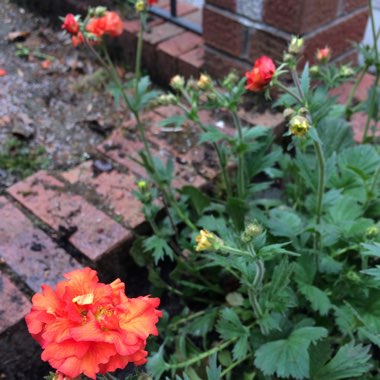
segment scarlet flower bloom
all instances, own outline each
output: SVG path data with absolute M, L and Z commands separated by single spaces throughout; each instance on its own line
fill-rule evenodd
M 321 63 L 325 63 L 328 62 L 331 57 L 331 48 L 327 47 L 321 49 L 317 49 L 316 54 L 316 60 Z
M 80 31 L 77 35 L 73 35 L 72 38 L 72 42 L 74 47 L 78 47 L 77 46 L 82 44 L 84 41 L 84 37 L 82 33 Z
M 148 0 L 148 5 L 151 6 L 157 3 L 159 1 L 157 0 Z
M 67 14 L 65 18 L 64 22 L 62 26 L 62 29 L 66 30 L 69 33 L 74 35 L 78 34 L 79 30 L 79 25 L 74 15 L 72 14 Z
M 99 282 L 96 271 L 89 268 L 85 268 L 65 274 L 66 280 L 58 283 L 55 289 L 47 285 L 42 285 L 42 292 L 35 294 L 32 300 L 32 308 L 26 319 L 29 331 L 33 337 L 43 348 L 42 359 L 47 362 L 61 374 L 70 378 L 74 378 L 83 374 L 94 380 L 98 373 L 103 374 L 124 367 L 131 362 L 137 365 L 145 364 L 147 353 L 145 349 L 146 341 L 149 335 L 157 335 L 156 323 L 162 315 L 161 311 L 157 310 L 160 300 L 146 296 L 135 298 L 128 298 L 124 293 L 125 285 L 118 279 L 110 284 L 104 284 Z
M 263 90 L 271 81 L 275 73 L 276 69 L 275 65 L 272 59 L 266 56 L 262 56 L 255 62 L 254 67 L 252 71 L 246 73 L 247 82 L 246 89 L 252 91 L 257 92 Z
M 86 30 L 94 35 L 99 38 L 106 34 L 110 35 L 114 37 L 118 36 L 122 33 L 123 29 L 123 24 L 121 19 L 119 15 L 115 12 L 107 11 L 105 15 L 101 17 L 95 18 L 91 18 L 87 25 Z
M 1 69 L 0 67 L 0 77 L 7 75 L 7 71 L 5 69 Z

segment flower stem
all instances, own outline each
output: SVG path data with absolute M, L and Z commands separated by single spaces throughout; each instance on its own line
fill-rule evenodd
M 300 98 L 306 101 L 305 96 L 302 89 L 298 74 L 295 68 L 292 68 L 291 71 L 292 78 L 295 85 L 300 96 Z
M 323 201 L 325 181 L 325 161 L 323 151 L 320 143 L 316 141 L 313 141 L 318 161 L 319 167 L 319 177 L 317 193 L 316 214 L 316 224 L 319 225 L 321 220 Z M 321 250 L 321 236 L 319 232 L 317 232 L 318 237 L 317 238 L 318 246 Z
M 352 88 L 348 98 L 345 107 L 347 111 L 350 107 L 354 98 L 356 92 L 360 84 L 364 77 L 364 76 L 368 69 L 368 66 L 366 65 L 364 66 L 363 66 L 360 73 L 357 77 L 353 87 Z
M 239 360 L 234 362 L 221 373 L 221 378 L 225 378 L 223 377 L 235 368 L 235 367 L 239 365 L 250 357 L 250 354 L 246 356 Z
M 276 81 L 276 85 L 285 92 L 294 98 L 298 102 L 302 105 L 304 104 L 304 100 L 299 96 L 297 94 L 290 90 L 280 82 L 278 81 Z
M 166 365 L 168 370 L 173 369 L 184 368 L 189 366 L 210 356 L 217 352 L 221 351 L 227 347 L 237 339 L 238 338 L 234 338 L 227 341 L 222 344 L 215 347 L 192 358 L 188 360 L 179 363 Z
M 237 177 L 238 187 L 238 194 L 239 198 L 243 198 L 245 194 L 245 157 L 244 153 L 240 152 L 238 152 L 238 173 Z M 236 112 L 232 111 L 231 113 L 233 118 L 234 123 L 237 130 L 238 131 L 239 145 L 243 145 L 244 141 L 243 136 L 241 123 L 239 118 Z
M 140 15 L 140 29 L 138 35 L 137 48 L 135 66 L 135 95 L 137 95 L 138 87 L 138 83 L 140 79 L 141 75 L 141 66 L 142 54 L 143 40 L 144 28 L 145 20 L 145 16 L 142 12 Z

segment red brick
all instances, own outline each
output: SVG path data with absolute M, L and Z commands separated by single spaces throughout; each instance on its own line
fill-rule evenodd
M 365 127 L 367 119 L 367 114 L 364 112 L 356 112 L 352 117 L 350 121 L 353 130 L 354 138 L 357 143 L 361 143 L 361 142 L 363 138 Z M 369 135 L 372 136 L 372 128 L 374 125 L 373 121 L 371 121 L 369 129 Z M 378 129 L 377 128 L 376 135 L 377 137 L 380 136 L 380 130 Z
M 326 45 L 330 46 L 332 50 L 332 58 L 338 57 L 347 51 L 351 50 L 353 41 L 358 43 L 362 41 L 368 17 L 368 10 L 364 10 L 343 18 L 341 22 L 332 27 L 326 28 L 315 34 L 310 37 L 306 37 L 305 46 L 306 44 L 305 59 L 312 62 L 313 62 L 316 49 L 323 47 Z
M 132 237 L 132 233 L 121 226 L 109 217 L 88 203 L 80 196 L 68 193 L 63 183 L 50 176 L 45 171 L 40 171 L 27 179 L 12 186 L 7 191 L 17 200 L 57 232 L 63 228 L 65 229 L 76 228 L 76 231 L 68 239 L 75 247 L 91 260 L 96 261 L 106 254 L 111 252 Z
M 232 12 L 236 12 L 236 0 L 207 0 L 206 3 L 207 4 L 211 4 L 218 7 L 225 9 Z
M 344 9 L 346 12 L 350 12 L 361 7 L 369 6 L 368 5 L 368 0 L 345 0 L 344 3 Z
M 230 53 L 234 56 L 239 57 L 243 54 L 244 48 L 244 37 L 247 29 L 240 23 L 234 19 L 209 8 L 204 7 L 203 20 L 204 31 L 203 36 L 206 43 L 207 44 L 224 52 Z
M 236 59 L 230 57 L 222 53 L 210 48 L 206 48 L 204 56 L 204 65 L 203 67 L 204 71 L 210 74 L 217 79 L 219 79 L 224 76 L 228 74 L 232 70 L 236 70 L 239 75 L 244 75 L 244 73 L 252 68 L 252 66 L 243 61 Z
M 372 87 L 374 83 L 375 79 L 374 75 L 367 73 L 363 78 L 355 94 L 355 98 L 360 102 L 365 101 L 368 97 L 368 93 L 369 91 Z
M 178 72 L 186 78 L 191 78 L 189 77 L 198 78 L 204 64 L 204 47 L 202 46 L 188 52 L 188 53 L 181 55 L 178 60 Z
M 265 0 L 264 7 L 264 22 L 277 28 L 284 31 L 295 34 L 302 34 L 313 30 L 321 25 L 325 24 L 334 19 L 337 15 L 339 0 L 332 0 L 328 1 L 324 0 Z
M 252 63 L 258 58 L 263 55 L 269 56 L 273 59 L 278 60 L 282 60 L 283 52 L 287 49 L 288 41 L 280 37 L 265 31 L 256 30 L 252 30 L 250 38 L 250 51 L 249 56 Z
M 0 256 L 25 282 L 35 292 L 39 291 L 42 284 L 54 285 L 59 277 L 64 273 L 80 267 L 79 263 L 63 250 L 56 245 L 44 232 L 34 226 L 22 212 L 3 197 L 0 197 Z
M 134 175 L 121 173 L 114 170 L 108 173 L 103 173 L 97 176 L 94 175 L 93 166 L 93 161 L 88 161 L 61 175 L 71 184 L 80 183 L 92 188 L 104 201 L 105 206 L 111 209 L 115 215 L 120 216 L 130 229 L 134 229 L 144 222 L 144 216 L 141 211 L 142 205 L 138 199 L 131 192 L 137 189 Z
M 186 32 L 170 39 L 159 44 L 157 48 L 157 63 L 160 68 L 160 79 L 163 83 L 168 84 L 170 80 L 174 75 L 178 74 L 179 66 L 178 61 L 178 57 L 203 44 L 203 39 L 199 36 L 192 32 Z
M 16 324 L 25 317 L 26 314 L 30 311 L 31 305 L 27 298 L 22 294 L 6 275 L 0 272 L 0 333 L 2 333 L 12 326 Z

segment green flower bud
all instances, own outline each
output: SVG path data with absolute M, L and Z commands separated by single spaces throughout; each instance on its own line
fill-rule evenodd
M 244 243 L 248 243 L 253 239 L 260 235 L 263 231 L 262 227 L 257 223 L 251 223 L 247 225 L 244 231 L 241 235 L 241 239 Z
M 295 36 L 293 36 L 290 43 L 288 48 L 288 52 L 291 54 L 297 55 L 301 53 L 303 49 L 304 43 L 304 42 L 303 38 L 299 38 Z

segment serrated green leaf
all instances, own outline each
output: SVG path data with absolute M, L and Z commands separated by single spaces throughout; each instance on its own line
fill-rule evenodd
M 299 290 L 310 303 L 313 310 L 318 311 L 322 316 L 327 315 L 331 307 L 331 303 L 329 297 L 325 292 L 318 288 L 312 285 L 303 283 L 298 283 Z
M 309 65 L 310 64 L 306 63 L 303 70 L 301 77 L 301 87 L 303 92 L 305 96 L 308 96 L 310 85 L 310 78 L 309 69 Z
M 313 376 L 311 380 L 334 380 L 345 379 L 362 376 L 371 369 L 369 350 L 369 346 L 365 347 L 361 345 L 354 345 L 354 342 L 350 342 L 339 349 L 336 355 Z
M 217 366 L 217 355 L 215 354 L 211 356 L 209 360 L 209 364 L 206 368 L 207 380 L 220 380 L 221 378 L 222 370 L 221 366 Z
M 149 357 L 146 365 L 147 367 L 148 373 L 152 375 L 154 379 L 160 379 L 162 375 L 167 369 L 168 365 L 165 361 L 163 357 L 163 347 L 161 346 L 158 352 L 153 355 L 153 356 Z
M 288 338 L 267 343 L 261 346 L 255 353 L 255 365 L 266 375 L 272 375 L 276 374 L 279 377 L 293 377 L 297 379 L 309 378 L 309 356 L 308 349 L 311 343 L 315 342 L 322 338 L 327 336 L 327 330 L 320 327 L 302 327 L 292 332 Z
M 174 253 L 172 249 L 168 244 L 167 241 L 155 235 L 152 236 L 148 238 L 143 242 L 144 248 L 146 251 L 150 251 L 152 252 L 155 263 L 156 264 L 167 256 L 168 257 L 172 260 L 174 260 Z
M 299 216 L 294 212 L 289 209 L 283 208 L 277 208 L 271 210 L 269 214 L 268 228 L 269 228 L 271 233 L 275 236 L 278 236 L 291 238 L 298 235 L 302 232 L 303 228 L 302 222 Z
M 380 243 L 373 243 L 369 244 L 363 243 L 362 245 L 365 249 L 365 251 L 361 251 L 361 254 L 364 256 L 380 257 Z
M 233 197 L 229 197 L 227 201 L 226 211 L 229 215 L 237 229 L 241 232 L 244 228 L 245 222 L 245 216 L 247 212 L 247 207 L 246 202 L 241 199 Z

